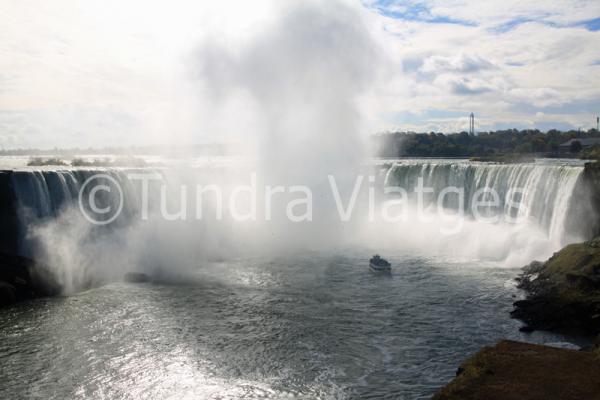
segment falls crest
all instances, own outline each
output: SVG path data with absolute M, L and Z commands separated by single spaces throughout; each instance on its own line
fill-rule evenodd
M 32 237 L 30 228 L 55 222 L 64 226 L 45 230 L 41 238 L 44 250 L 64 248 L 63 253 L 70 257 L 75 249 L 81 249 L 82 241 L 88 247 L 74 263 L 93 262 L 107 254 L 106 248 L 123 258 L 133 256 L 158 263 L 158 256 L 169 256 L 171 260 L 176 256 L 164 250 L 168 248 L 180 254 L 192 252 L 186 259 L 211 258 L 234 253 L 244 242 L 244 249 L 254 240 L 264 240 L 263 248 L 273 249 L 273 226 L 224 223 L 189 221 L 178 223 L 151 221 L 135 226 L 140 214 L 140 185 L 130 179 L 129 173 L 141 170 L 105 169 L 13 170 L 10 179 L 18 210 L 18 235 L 21 255 L 37 256 L 40 237 Z M 390 251 L 403 251 L 402 246 L 414 248 L 429 254 L 436 250 L 457 252 L 461 246 L 470 248 L 462 251 L 469 256 L 505 260 L 517 246 L 528 251 L 520 259 L 510 262 L 513 267 L 534 259 L 546 257 L 567 243 L 588 239 L 595 220 L 587 212 L 589 203 L 582 178 L 584 167 L 580 165 L 538 164 L 493 164 L 461 161 L 405 160 L 386 165 L 380 187 L 399 186 L 411 192 L 422 177 L 424 187 L 432 187 L 435 196 L 449 186 L 465 189 L 465 201 L 463 205 L 467 221 L 474 193 L 483 188 L 493 188 L 499 195 L 501 213 L 509 215 L 513 209 L 505 200 L 512 189 L 523 189 L 517 200 L 525 206 L 527 223 L 535 227 L 535 236 L 527 229 L 518 231 L 500 224 L 490 227 L 469 225 L 460 237 L 433 237 L 428 227 L 421 229 L 413 219 L 399 228 L 372 224 L 361 231 L 347 233 L 365 247 L 382 248 L 384 240 L 396 237 L 395 242 L 390 241 Z M 99 173 L 118 181 L 123 191 L 123 212 L 111 226 L 89 228 L 72 222 L 81 216 L 77 207 L 80 192 L 86 180 Z M 211 183 L 227 181 L 229 172 L 215 176 L 214 172 L 157 170 L 166 184 L 176 188 L 182 183 Z M 116 209 L 119 197 L 113 192 L 105 194 L 105 203 Z M 444 202 L 443 206 L 455 210 L 460 206 L 451 195 Z M 120 232 L 124 238 L 117 252 L 112 244 Z M 339 237 L 322 241 L 332 247 L 338 244 Z M 147 252 L 147 249 L 156 250 L 154 254 L 139 256 L 135 252 Z M 63 257 L 56 257 L 56 264 L 66 263 Z M 135 251 L 130 247 L 133 242 L 138 243 Z M 277 228 L 289 231 L 289 225 Z M 151 240 L 154 244 L 148 247 L 147 240 Z M 258 234 L 257 229 L 266 228 Z M 67 210 L 76 211 L 68 215 Z
M 522 164 L 495 164 L 471 162 L 423 161 L 406 161 L 396 163 L 389 168 L 385 180 L 385 186 L 399 186 L 410 192 L 416 188 L 420 177 L 424 187 L 433 189 L 433 197 L 437 196 L 446 188 L 451 186 L 464 189 L 463 211 L 468 215 L 477 192 L 485 188 L 492 189 L 498 194 L 499 208 L 505 215 L 513 211 L 508 199 L 519 202 L 523 207 L 525 217 L 545 232 L 551 240 L 560 245 L 584 237 L 586 230 L 584 226 L 579 232 L 567 227 L 568 220 L 582 217 L 578 212 L 578 202 L 588 202 L 588 199 L 574 199 L 573 194 L 577 185 L 582 184 L 581 178 L 584 167 L 579 165 L 547 165 L 534 163 Z M 443 203 L 445 207 L 456 209 L 461 206 L 452 197 Z

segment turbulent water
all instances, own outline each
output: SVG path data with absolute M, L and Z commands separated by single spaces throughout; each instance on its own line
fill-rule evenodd
M 196 281 L 187 285 L 113 284 L 64 298 L 41 299 L 2 310 L 0 320 L 1 398 L 37 397 L 42 398 L 195 398 L 218 399 L 258 398 L 426 398 L 453 377 L 459 362 L 482 346 L 506 338 L 556 344 L 565 340 L 559 336 L 537 333 L 530 335 L 518 333 L 519 322 L 507 318 L 516 290 L 511 281 L 517 271 L 479 263 L 473 264 L 398 255 L 389 258 L 395 267 L 392 277 L 376 276 L 367 270 L 365 257 L 307 254 L 279 259 L 244 259 L 202 267 Z
M 379 164 L 378 191 L 397 185 L 410 192 L 420 179 L 437 194 L 450 185 L 464 189 L 467 201 L 462 205 L 448 197 L 442 207 L 466 212 L 464 230 L 453 236 L 439 236 L 435 220 L 432 228 L 414 219 L 398 227 L 377 224 L 340 225 L 339 233 L 355 229 L 353 240 L 342 241 L 320 226 L 300 233 L 313 237 L 325 247 L 313 253 L 303 249 L 304 242 L 289 239 L 290 226 L 248 225 L 136 222 L 140 212 L 140 188 L 131 182 L 126 169 L 52 169 L 15 168 L 11 179 L 19 207 L 22 253 L 47 256 L 70 296 L 31 301 L 0 311 L 0 397 L 81 398 L 85 397 L 134 398 L 427 398 L 453 376 L 459 362 L 482 346 L 504 338 L 554 344 L 568 340 L 557 335 L 538 333 L 528 335 L 517 332 L 520 323 L 509 318 L 512 303 L 519 294 L 513 283 L 518 268 L 535 257 L 546 257 L 565 243 L 585 238 L 586 225 L 578 210 L 585 199 L 576 197 L 583 168 L 579 163 L 559 162 L 505 165 L 443 160 L 406 160 Z M 76 213 L 77 199 L 85 181 L 99 171 L 118 181 L 123 190 L 124 211 L 113 227 L 90 230 Z M 515 226 L 502 222 L 487 224 L 474 221 L 468 210 L 473 193 L 487 186 L 499 192 L 501 216 L 514 212 L 505 198 L 513 189 L 523 190 L 517 200 L 525 206 L 525 225 Z M 182 182 L 232 178 L 231 167 L 196 168 L 192 174 L 176 169 L 155 169 L 173 188 Z M 129 271 L 156 272 L 155 267 L 167 268 L 171 275 L 161 275 L 173 285 L 113 283 Z M 374 275 L 367 270 L 367 256 L 383 250 L 394 266 L 392 277 Z M 82 291 L 81 282 L 88 282 L 93 272 L 106 285 Z M 118 200 L 110 194 L 103 201 L 114 205 Z M 281 240 L 296 245 L 279 249 Z
M 499 164 L 443 161 L 433 162 L 416 161 L 397 163 L 389 169 L 386 178 L 386 185 L 394 185 L 406 188 L 413 188 L 417 186 L 418 179 L 422 178 L 424 187 L 432 187 L 434 195 L 439 194 L 444 188 L 452 186 L 464 189 L 465 195 L 464 210 L 469 212 L 477 191 L 486 188 L 494 189 L 498 195 L 501 212 L 507 214 L 511 212 L 506 200 L 510 196 L 511 190 L 521 190 L 514 197 L 515 201 L 522 204 L 525 216 L 546 232 L 550 240 L 563 246 L 573 233 L 565 230 L 566 219 L 577 217 L 577 205 L 570 201 L 574 190 L 584 166 L 554 163 L 538 164 Z M 455 198 L 449 198 L 444 205 L 448 207 L 459 208 Z
M 508 214 L 512 211 L 507 201 L 513 190 L 519 190 L 511 197 L 518 203 L 522 205 L 527 219 L 546 233 L 549 239 L 556 247 L 584 237 L 585 225 L 579 231 L 566 229 L 567 219 L 581 219 L 578 213 L 578 204 L 572 202 L 571 198 L 584 167 L 573 162 L 567 163 L 550 162 L 525 164 L 496 164 L 441 160 L 433 161 L 414 160 L 397 162 L 387 166 L 384 186 L 400 186 L 410 192 L 414 189 L 421 177 L 424 186 L 433 188 L 432 199 L 448 186 L 461 188 L 465 194 L 462 208 L 469 214 L 476 192 L 485 188 L 494 189 L 498 195 L 501 213 Z M 107 174 L 116 180 L 124 191 L 125 218 L 139 213 L 140 191 L 139 185 L 135 185 L 126 175 L 137 171 L 122 169 L 76 169 L 72 170 L 18 170 L 13 173 L 14 187 L 19 204 L 25 212 L 22 216 L 25 226 L 42 218 L 55 217 L 67 207 L 76 204 L 82 186 L 86 180 L 98 173 Z M 158 170 L 168 184 L 181 183 L 179 175 Z M 456 209 L 460 207 L 454 197 L 448 196 L 443 206 Z M 108 198 L 108 203 L 115 203 L 119 200 Z M 585 203 L 586 198 L 577 200 Z

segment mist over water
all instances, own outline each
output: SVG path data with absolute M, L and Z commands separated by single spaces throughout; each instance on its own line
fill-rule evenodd
M 353 248 L 368 254 L 378 252 L 391 255 L 427 255 L 449 260 L 493 262 L 506 267 L 519 267 L 535 259 L 543 260 L 565 244 L 587 239 L 590 221 L 580 179 L 583 167 L 576 165 L 555 165 L 547 163 L 504 165 L 450 161 L 400 161 L 384 166 L 373 164 L 361 166 L 364 174 L 358 174 L 346 187 L 332 174 L 327 184 L 305 186 L 309 192 L 291 190 L 286 185 L 274 196 L 270 208 L 264 192 L 269 186 L 244 163 L 235 162 L 226 168 L 195 167 L 191 168 L 17 171 L 12 176 L 21 208 L 23 253 L 43 260 L 53 267 L 66 293 L 72 293 L 89 286 L 122 279 L 126 272 L 145 272 L 160 280 L 183 282 L 196 281 L 199 270 L 225 260 L 284 255 L 291 257 L 310 251 L 341 255 Z M 79 200 L 90 194 L 85 184 L 99 173 L 109 176 L 120 184 L 124 196 L 113 190 L 105 200 L 113 210 L 123 201 L 122 211 L 114 222 L 107 225 L 91 224 L 81 209 Z M 487 219 L 475 218 L 470 202 L 477 201 L 475 194 L 483 188 L 490 188 L 498 192 L 499 207 L 483 207 Z M 420 179 L 432 191 L 421 206 L 412 192 Z M 467 193 L 461 205 L 453 194 L 440 199 L 439 193 L 451 184 Z M 406 190 L 411 195 L 399 203 L 395 193 L 383 194 L 393 188 Z M 513 189 L 521 189 L 516 203 L 511 205 L 509 195 Z M 211 189 L 200 195 L 197 189 L 212 187 L 222 190 L 218 197 Z M 145 192 L 140 177 L 154 177 Z M 523 215 L 513 221 L 515 211 Z M 291 221 L 289 212 L 298 219 Z
M 409 71 L 390 61 L 363 5 L 339 0 L 290 2 L 239 3 L 276 10 L 268 17 L 231 20 L 227 8 L 219 20 L 209 12 L 194 24 L 208 24 L 203 34 L 178 42 L 172 52 L 177 53 L 186 42 L 184 77 L 168 79 L 167 107 L 148 102 L 148 137 L 167 126 L 160 136 L 163 156 L 139 156 L 139 166 L 8 166 L 18 214 L 19 253 L 49 266 L 65 296 L 31 300 L 0 314 L 0 356 L 7 379 L 0 379 L 0 397 L 102 397 L 234 399 L 243 398 L 426 398 L 455 375 L 457 362 L 482 347 L 503 338 L 572 346 L 569 338 L 545 332 L 520 333 L 521 322 L 508 318 L 513 301 L 522 295 L 513 282 L 520 266 L 546 258 L 566 244 L 587 239 L 595 228 L 581 162 L 562 160 L 504 165 L 463 160 L 409 159 L 380 160 L 368 153 L 369 109 L 373 89 L 391 82 L 390 72 Z M 215 143 L 237 150 L 228 156 L 196 156 L 190 144 Z M 392 263 L 391 275 L 370 273 L 369 258 L 377 252 Z M 498 196 L 496 203 L 474 208 L 481 190 L 490 189 Z M 162 40 L 186 35 L 186 29 L 173 26 Z M 420 185 L 427 187 L 424 200 L 416 193 Z M 170 59 L 160 68 L 173 72 Z M 165 19 L 190 19 L 175 13 Z
M 340 398 L 385 397 L 426 398 L 455 375 L 457 361 L 501 338 L 570 346 L 571 339 L 541 331 L 531 335 L 518 332 L 520 322 L 507 318 L 513 300 L 519 296 L 513 280 L 519 266 L 547 255 L 574 237 L 554 237 L 546 219 L 535 213 L 522 225 L 490 224 L 475 221 L 469 216 L 441 219 L 434 208 L 424 210 L 429 221 L 420 220 L 412 203 L 407 209 L 408 221 L 401 223 L 366 220 L 370 187 L 379 194 L 392 173 L 402 180 L 417 169 L 437 172 L 421 174 L 439 180 L 455 177 L 438 162 L 423 160 L 416 163 L 401 161 L 381 171 L 375 166 L 376 182 L 366 185 L 357 200 L 356 222 L 338 224 L 321 236 L 319 225 L 301 224 L 308 236 L 292 241 L 283 220 L 255 221 L 213 220 L 214 204 L 205 202 L 206 220 L 166 221 L 160 214 L 160 191 L 152 191 L 149 220 L 139 221 L 139 187 L 128 183 L 125 170 L 77 170 L 17 171 L 13 177 L 15 186 L 34 190 L 21 192 L 18 199 L 29 206 L 28 234 L 37 256 L 52 265 L 68 297 L 37 300 L 0 315 L 0 327 L 4 335 L 0 348 L 8 378 L 0 383 L 0 393 L 41 396 L 56 392 L 64 397 L 117 396 L 215 398 Z M 85 179 L 99 172 L 107 173 L 124 183 L 124 214 L 110 226 L 95 226 L 86 221 L 77 206 L 77 195 Z M 561 221 L 561 195 L 569 199 L 568 183 L 577 182 L 582 167 L 541 165 L 515 165 L 521 174 L 548 178 L 529 185 L 529 196 L 548 196 L 556 201 L 548 219 Z M 218 182 L 226 186 L 249 181 L 244 167 L 147 170 L 160 174 L 173 194 L 167 201 L 170 213 L 177 210 L 179 185 L 185 182 Z M 391 277 L 375 276 L 366 269 L 369 255 L 380 251 L 395 265 Z M 115 283 L 128 271 L 146 272 L 158 281 L 177 285 Z M 459 221 L 464 227 L 454 235 L 443 235 L 440 229 L 453 227 Z M 502 168 L 483 164 L 471 168 Z M 336 229 L 345 234 L 329 236 Z
M 201 282 L 193 285 L 128 284 L 116 283 L 63 298 L 41 299 L 9 313 L 0 314 L 0 328 L 5 335 L 0 345 L 6 379 L 0 381 L 0 397 L 41 397 L 49 393 L 66 398 L 112 397 L 217 399 L 350 399 L 370 397 L 428 398 L 455 374 L 457 361 L 500 337 L 544 343 L 558 343 L 565 338 L 541 332 L 529 336 L 518 331 L 519 322 L 506 317 L 511 308 L 509 299 L 516 289 L 505 284 L 515 271 L 475 264 L 439 263 L 427 258 L 389 258 L 396 265 L 402 265 L 389 280 L 365 272 L 362 255 L 326 256 L 310 253 L 297 257 L 257 257 L 218 263 L 202 269 Z
M 407 212 L 409 221 L 397 225 L 385 224 L 374 227 L 373 232 L 378 229 L 389 230 L 380 241 L 392 246 L 403 247 L 417 253 L 438 254 L 474 260 L 493 260 L 509 267 L 523 266 L 534 260 L 545 260 L 555 251 L 570 243 L 586 240 L 590 236 L 591 214 L 589 207 L 591 199 L 581 178 L 583 166 L 576 163 L 557 163 L 547 160 L 541 160 L 535 163 L 505 165 L 454 160 L 409 160 L 396 163 L 386 171 L 385 187 L 396 186 L 412 190 L 420 179 L 431 192 L 425 199 L 423 211 L 413 207 Z M 459 204 L 459 196 L 453 193 L 441 195 L 448 188 L 459 188 L 464 195 Z M 479 201 L 490 205 L 473 209 Z M 486 190 L 492 190 L 496 200 Z
M 264 234 L 276 237 L 275 247 L 282 243 L 285 247 L 300 249 L 305 245 L 336 245 L 346 229 L 337 222 L 335 206 L 329 193 L 328 175 L 334 175 L 341 192 L 349 192 L 366 158 L 360 99 L 376 80 L 385 61 L 369 31 L 364 16 L 359 9 L 344 2 L 316 2 L 308 1 L 291 6 L 279 4 L 280 16 L 255 36 L 247 39 L 240 48 L 212 41 L 202 44 L 197 51 L 194 66 L 201 93 L 212 95 L 212 105 L 217 110 L 236 100 L 252 111 L 256 125 L 239 127 L 255 146 L 256 170 L 262 185 L 308 185 L 313 192 L 315 216 L 311 224 L 290 224 L 276 215 Z M 296 197 L 289 193 L 277 195 L 279 208 Z M 223 118 L 237 118 L 226 114 Z
M 257 142 L 257 157 L 261 174 L 271 178 L 303 184 L 324 180 L 326 173 L 351 176 L 356 173 L 365 156 L 359 99 L 373 84 L 385 62 L 376 42 L 372 39 L 363 16 L 357 9 L 339 1 L 323 3 L 308 1 L 289 7 L 278 6 L 282 15 L 253 37 L 247 38 L 241 46 L 232 48 L 231 43 L 223 44 L 213 40 L 200 45 L 193 61 L 193 72 L 197 78 L 201 96 L 208 96 L 215 109 L 226 108 L 228 102 L 241 101 L 252 111 L 258 127 L 238 126 L 245 135 Z M 227 119 L 236 119 L 237 115 L 223 115 Z
M 30 225 L 28 234 L 38 256 L 57 268 L 68 292 L 75 290 L 89 280 L 111 280 L 129 269 L 153 272 L 175 276 L 188 273 L 200 264 L 225 257 L 265 252 L 292 251 L 341 245 L 350 228 L 339 222 L 334 201 L 330 195 L 328 175 L 335 177 L 340 193 L 348 194 L 365 161 L 360 100 L 377 77 L 379 68 L 384 62 L 370 34 L 363 8 L 343 2 L 308 2 L 293 4 L 275 4 L 276 18 L 260 21 L 265 25 L 252 35 L 231 37 L 213 35 L 204 38 L 188 56 L 188 69 L 199 104 L 207 108 L 198 113 L 206 118 L 198 121 L 198 132 L 210 131 L 213 140 L 230 139 L 232 126 L 242 133 L 235 136 L 243 146 L 250 163 L 241 173 L 201 171 L 184 166 L 160 172 L 170 190 L 166 196 L 170 209 L 177 210 L 181 197 L 180 184 L 215 184 L 230 189 L 235 185 L 249 185 L 253 172 L 259 181 L 258 205 L 262 205 L 265 185 L 310 186 L 312 193 L 314 219 L 309 223 L 291 223 L 280 213 L 275 213 L 269 222 L 199 221 L 166 221 L 154 214 L 145 222 L 125 221 L 102 228 L 89 226 L 74 207 L 54 209 L 55 218 Z M 125 183 L 126 210 L 133 214 L 139 206 L 139 192 L 117 172 L 110 172 L 120 183 Z M 274 198 L 274 209 L 285 209 L 285 205 L 302 194 L 287 190 Z M 248 209 L 257 208 L 251 198 L 245 198 L 240 207 Z M 54 191 L 66 191 L 73 199 L 75 190 L 59 187 Z M 80 188 L 85 176 L 74 177 Z M 207 204 L 207 214 L 214 214 L 214 208 Z

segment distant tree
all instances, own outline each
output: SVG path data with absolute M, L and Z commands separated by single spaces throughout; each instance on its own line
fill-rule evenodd
M 570 152 L 573 153 L 579 153 L 582 149 L 581 141 L 575 140 L 571 142 L 570 147 Z
M 518 145 L 517 145 L 514 150 L 514 152 L 519 153 L 531 153 L 532 151 L 532 147 L 531 143 L 523 143 Z
M 583 159 L 600 160 L 600 145 L 596 145 L 583 151 L 580 157 Z
M 600 137 L 600 132 L 594 129 L 586 131 L 567 131 L 551 130 L 546 133 L 531 129 L 524 130 L 509 129 L 500 131 L 482 132 L 477 136 L 471 136 L 466 132 L 448 134 L 432 133 L 419 134 L 412 132 L 396 132 L 387 134 L 375 135 L 374 140 L 375 148 L 381 149 L 380 155 L 385 156 L 422 157 L 426 156 L 445 157 L 476 157 L 493 155 L 498 156 L 517 154 L 528 154 L 535 153 L 539 154 L 558 155 L 560 145 L 572 139 Z M 586 151 L 579 140 L 575 140 L 570 150 L 573 153 L 582 158 Z

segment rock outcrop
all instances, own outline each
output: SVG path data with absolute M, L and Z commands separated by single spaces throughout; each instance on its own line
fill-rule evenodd
M 56 282 L 49 268 L 28 258 L 20 256 L 8 254 L 0 252 L 0 305 L 7 305 L 19 300 L 42 296 L 55 295 L 61 292 L 61 286 Z
M 18 249 L 18 242 L 20 235 L 15 195 L 13 190 L 11 178 L 12 171 L 0 171 L 0 252 L 15 254 Z
M 600 333 L 600 237 L 588 242 L 569 245 L 553 255 L 546 263 L 534 262 L 524 269 L 524 273 L 518 278 L 519 286 L 527 292 L 527 299 L 515 302 L 515 309 L 512 313 L 513 317 L 523 320 L 532 329 L 565 331 L 596 335 Z
M 14 286 L 6 282 L 0 281 L 0 306 L 8 305 L 13 303 L 17 301 L 17 295 L 16 290 Z
M 600 399 L 600 336 L 596 345 L 586 351 L 577 351 L 503 340 L 493 347 L 485 347 L 461 365 L 454 380 L 436 394 L 433 400 L 476 399 L 487 400 L 536 399 L 543 400 Z M 527 298 L 516 302 L 511 316 L 523 320 L 527 325 L 523 331 L 550 330 L 591 335 L 600 334 L 600 237 L 584 243 L 568 245 L 545 262 L 532 262 L 517 279 L 520 288 L 526 291 Z
M 124 280 L 125 282 L 134 283 L 146 283 L 151 281 L 151 279 L 147 274 L 139 272 L 127 272 L 124 276 Z
M 600 162 L 590 162 L 585 164 L 584 169 L 578 181 L 573 190 L 572 199 L 577 199 L 570 206 L 577 208 L 577 212 L 571 214 L 572 218 L 567 219 L 563 228 L 566 232 L 577 232 L 585 237 L 590 238 L 595 237 L 600 235 Z
M 593 352 L 570 350 L 510 341 L 502 341 L 492 347 L 485 347 L 461 365 L 454 380 L 433 396 L 432 400 L 563 400 L 600 399 L 600 356 Z

